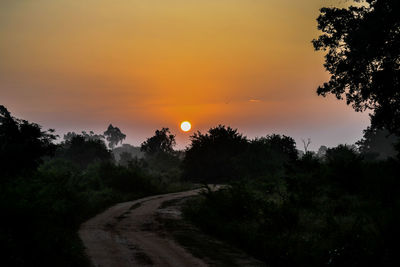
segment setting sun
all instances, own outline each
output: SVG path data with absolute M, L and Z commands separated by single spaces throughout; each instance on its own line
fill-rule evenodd
M 191 127 L 191 123 L 187 121 L 183 121 L 181 124 L 181 127 L 182 131 L 186 132 L 190 131 Z

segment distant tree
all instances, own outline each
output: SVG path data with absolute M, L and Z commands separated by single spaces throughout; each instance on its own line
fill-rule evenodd
M 355 147 L 354 146 L 344 145 L 342 144 L 336 147 L 327 149 L 326 154 L 326 159 L 328 164 L 332 164 L 337 166 L 339 168 L 345 166 L 349 166 L 355 162 L 360 160 L 360 156 Z
M 191 136 L 191 144 L 187 150 L 183 163 L 184 167 L 185 177 L 192 180 L 203 182 L 225 182 L 233 179 L 240 178 L 241 175 L 237 172 L 239 168 L 240 160 L 246 150 L 248 143 L 247 139 L 235 129 L 221 125 L 212 128 L 205 134 L 198 132 Z
M 12 117 L 9 111 L 4 106 L 0 105 L 0 180 L 9 178 L 35 170 L 42 161 L 43 157 L 52 155 L 56 147 L 53 142 L 58 137 L 54 134 L 54 130 L 42 131 L 40 125 Z
M 163 128 L 160 130 L 156 130 L 154 136 L 149 138 L 144 142 L 141 145 L 141 151 L 147 153 L 145 154 L 149 156 L 159 153 L 173 154 L 173 147 L 174 147 L 176 143 L 175 139 L 175 135 L 171 134 L 169 128 Z
M 131 153 L 127 152 L 122 152 L 120 155 L 119 164 L 123 166 L 127 166 L 131 163 L 133 162 L 134 158 L 133 158 Z
M 331 75 L 330 80 L 318 88 L 317 93 L 323 96 L 332 93 L 340 100 L 345 96 L 347 104 L 351 104 L 356 111 L 362 111 L 366 109 L 374 110 L 371 116 L 372 125 L 385 128 L 394 133 L 400 133 L 400 0 L 359 0 L 365 5 L 353 6 L 346 9 L 332 8 L 321 8 L 321 14 L 318 18 L 318 29 L 324 33 L 313 41 L 314 49 L 326 51 L 325 62 L 324 66 Z
M 144 157 L 144 153 L 140 150 L 140 147 L 136 147 L 129 144 L 124 144 L 121 146 L 117 147 L 112 150 L 112 152 L 114 156 L 116 161 L 119 161 L 121 157 L 121 154 L 125 152 L 131 155 L 133 159 L 134 158 L 142 158 Z
M 272 150 L 275 154 L 279 153 L 283 155 L 288 159 L 286 160 L 296 160 L 297 158 L 297 154 L 296 143 L 293 138 L 288 136 L 276 134 L 272 134 L 262 138 L 256 139 L 258 142 L 262 142 L 268 146 L 268 148 Z
M 308 137 L 307 141 L 303 139 L 302 140 L 303 145 L 304 149 L 304 153 L 307 154 L 309 145 L 311 144 L 311 139 L 309 138 Z
M 89 164 L 97 162 L 107 162 L 112 161 L 113 157 L 111 152 L 107 148 L 103 140 L 99 139 L 89 139 L 83 135 L 76 135 L 73 137 L 63 142 L 57 151 L 56 156 L 70 161 L 74 163 L 83 169 L 87 167 Z
M 334 182 L 338 184 L 347 191 L 352 192 L 356 191 L 360 188 L 363 181 L 361 180 L 362 166 L 361 164 L 362 160 L 362 156 L 358 152 L 354 145 L 341 145 L 333 148 L 329 148 L 326 152 L 325 160 L 329 169 L 328 173 L 330 177 Z
M 356 143 L 359 147 L 359 151 L 363 154 L 369 159 L 385 159 L 389 157 L 395 157 L 397 153 L 395 147 L 395 146 L 400 140 L 398 136 L 391 134 L 388 130 L 384 129 L 378 129 L 370 126 L 364 131 L 364 135 L 362 139 Z
M 86 131 L 82 131 L 82 136 L 84 136 L 86 140 L 104 140 L 104 135 L 96 134 L 92 131 L 88 131 L 90 132 L 88 134 Z
M 111 149 L 112 149 L 120 143 L 126 138 L 126 135 L 122 133 L 118 127 L 113 127 L 112 124 L 110 124 L 107 129 L 104 133 L 104 135 L 109 143 L 110 150 Z
M 86 131 L 82 131 L 81 134 L 86 140 L 104 140 L 104 135 L 95 134 L 93 131 L 90 131 L 88 134 Z M 80 135 L 74 132 L 69 132 L 66 134 L 64 134 L 64 138 L 63 136 L 64 141 L 70 141 L 75 137 Z
M 65 133 L 63 137 L 64 141 L 70 141 L 79 134 L 75 133 L 76 132 L 68 132 L 66 135 Z
M 243 168 L 242 173 L 245 175 L 253 177 L 260 177 L 269 174 L 276 174 L 283 171 L 286 166 L 286 164 L 294 162 L 298 157 L 298 152 L 296 148 L 296 144 L 293 138 L 284 135 L 272 134 L 265 137 L 258 138 L 251 140 L 241 162 L 240 166 Z
M 325 145 L 323 145 L 318 149 L 317 156 L 319 158 L 324 158 L 328 149 Z

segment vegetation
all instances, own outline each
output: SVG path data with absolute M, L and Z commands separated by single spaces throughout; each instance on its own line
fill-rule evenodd
M 124 164 L 115 165 L 112 152 L 107 149 L 102 136 L 91 133 L 78 134 L 71 132 L 67 134 L 61 144 L 54 144 L 56 137 L 52 131 L 42 131 L 39 125 L 12 117 L 4 106 L 0 106 L 0 208 L 2 215 L 0 222 L 0 249 L 2 253 L 2 265 L 7 266 L 88 266 L 89 264 L 83 252 L 83 248 L 77 234 L 78 227 L 85 220 L 113 204 L 149 195 L 183 189 L 178 176 L 169 175 L 167 180 L 147 161 L 129 161 Z M 176 166 L 164 164 L 164 170 L 170 168 L 176 170 Z M 154 169 L 151 173 L 147 169 Z
M 173 154 L 173 148 L 176 144 L 175 137 L 170 131 L 169 128 L 163 128 L 160 130 L 156 130 L 154 136 L 147 139 L 141 146 L 141 151 L 146 153 L 148 155 L 153 155 L 159 153 Z
M 392 134 L 387 130 L 383 128 L 379 129 L 373 127 L 369 127 L 364 131 L 364 135 L 361 140 L 357 142 L 359 149 L 364 155 L 366 159 L 370 158 L 371 159 L 385 159 L 389 157 L 395 157 L 397 153 L 395 147 L 395 146 L 400 140 L 398 136 L 394 134 Z
M 218 127 L 212 128 L 205 135 L 199 132 L 191 136 L 192 144 L 185 154 L 184 165 L 185 177 L 188 179 L 206 183 L 213 182 L 219 183 L 228 181 L 240 177 L 237 167 L 240 167 L 234 162 L 239 162 L 238 158 L 245 152 L 247 139 L 232 128 L 219 125 Z
M 185 182 L 214 183 L 225 184 L 219 191 L 208 190 L 200 196 L 187 202 L 184 209 L 185 217 L 205 232 L 244 250 L 269 266 L 400 266 L 400 259 L 397 254 L 400 248 L 400 144 L 399 140 L 400 128 L 400 0 L 364 0 L 362 5 L 345 9 L 322 8 L 317 27 L 324 33 L 313 42 L 315 49 L 327 51 L 325 67 L 331 75 L 331 79 L 317 90 L 320 95 L 334 94 L 338 99 L 344 98 L 358 111 L 372 109 L 371 126 L 365 130 L 363 139 L 353 145 L 341 145 L 331 148 L 322 145 L 317 153 L 307 150 L 311 140 L 304 141 L 304 153 L 300 154 L 292 137 L 274 134 L 251 140 L 231 127 L 220 125 L 204 133 L 198 132 L 191 136 L 191 145 L 183 152 L 174 151 L 175 137 L 167 127 L 157 131 L 138 148 L 126 144 L 116 148 L 126 137 L 119 128 L 110 124 L 104 134 L 68 132 L 61 143 L 56 144 L 54 130 L 45 131 L 37 124 L 13 117 L 4 106 L 0 106 L 0 208 L 2 215 L 0 222 L 0 248 L 3 266 L 88 266 L 88 262 L 77 234 L 77 229 L 83 221 L 114 203 L 153 194 L 182 189 Z M 184 242 L 205 245 L 204 235 L 197 233 L 198 238 L 187 239 L 183 231 L 174 231 Z M 208 257 L 216 257 L 214 249 L 210 249 Z M 178 223 L 173 229 L 187 226 Z M 229 263 L 231 259 L 219 259 Z
M 350 7 L 346 9 L 323 8 L 318 19 L 318 28 L 324 33 L 313 42 L 315 49 L 327 51 L 324 66 L 331 75 L 330 81 L 317 89 L 319 95 L 333 94 L 339 99 L 345 97 L 348 104 L 352 104 L 356 111 L 372 109 L 371 126 L 364 133 L 364 137 L 356 146 L 340 145 L 334 148 L 321 147 L 317 154 L 307 150 L 310 141 L 304 142 L 305 152 L 302 157 L 296 156 L 294 144 L 289 137 L 273 136 L 249 141 L 236 131 L 220 127 L 218 131 L 232 134 L 221 141 L 210 131 L 208 135 L 195 134 L 184 161 L 185 174 L 196 180 L 200 177 L 207 182 L 220 182 L 219 176 L 230 183 L 218 192 L 209 191 L 187 204 L 184 212 L 185 216 L 203 230 L 243 249 L 250 254 L 265 262 L 268 266 L 400 266 L 398 255 L 400 232 L 400 194 L 399 165 L 400 101 L 399 95 L 400 81 L 400 2 L 396 0 L 364 0 L 362 5 Z M 221 158 L 226 159 L 222 162 L 223 170 L 211 165 L 216 161 L 220 163 Z M 224 145 L 230 147 L 221 151 L 217 148 Z M 215 139 L 217 144 L 210 145 Z M 201 157 L 202 162 L 196 166 Z
M 110 149 L 113 149 L 118 143 L 122 143 L 122 142 L 126 137 L 126 135 L 122 133 L 118 127 L 115 127 L 110 124 L 107 129 L 104 133 L 104 135 L 109 144 Z
M 317 154 L 307 150 L 301 158 L 291 137 L 274 134 L 250 140 L 235 129 L 220 125 L 211 129 L 206 133 L 197 132 L 191 138 L 192 142 L 184 154 L 174 151 L 175 138 L 166 127 L 158 131 L 141 145 L 143 156 L 139 158 L 131 153 L 138 153 L 137 148 L 126 145 L 119 149 L 119 160 L 117 165 L 112 152 L 108 150 L 103 137 L 92 132 L 68 133 L 60 144 L 55 144 L 53 130 L 43 131 L 39 125 L 12 117 L 5 107 L 1 106 L 0 128 L 1 154 L 0 207 L 4 216 L 0 223 L 0 240 L 6 266 L 52 266 L 56 261 L 58 266 L 88 266 L 88 262 L 77 234 L 80 223 L 114 203 L 134 199 L 147 195 L 182 189 L 186 185 L 180 181 L 182 176 L 187 182 L 224 183 L 226 187 L 216 192 L 209 190 L 200 197 L 189 201 L 184 210 L 185 217 L 206 233 L 226 241 L 271 266 L 363 266 L 369 264 L 380 266 L 395 266 L 400 263 L 396 256 L 400 219 L 400 181 L 398 177 L 400 166 L 394 145 L 399 139 L 381 130 L 367 129 L 357 146 L 340 145 L 333 148 L 321 147 Z M 184 243 L 201 245 L 193 239 L 186 239 L 188 233 L 173 227 L 175 233 Z M 213 259 L 216 253 L 209 253 Z
M 355 110 L 360 111 L 370 108 L 373 112 L 371 117 L 373 126 L 384 127 L 394 133 L 400 133 L 400 98 L 399 94 L 400 82 L 400 2 L 396 0 L 358 0 L 364 4 L 360 6 L 352 6 L 347 9 L 329 8 L 322 8 L 318 21 L 318 27 L 323 33 L 319 38 L 313 41 L 315 49 L 327 51 L 325 58 L 325 68 L 331 75 L 330 81 L 318 88 L 318 94 L 324 96 L 332 92 L 339 100 L 345 95 L 348 104 L 352 104 Z
M 398 266 L 400 262 L 397 256 L 399 233 L 397 226 L 400 222 L 400 182 L 398 175 L 400 168 L 399 162 L 392 158 L 382 161 L 364 160 L 364 155 L 359 153 L 352 147 L 342 145 L 327 150 L 324 158 L 318 158 L 310 152 L 301 158 L 289 158 L 290 153 L 284 153 L 278 150 L 273 150 L 263 142 L 258 147 L 258 156 L 263 150 L 265 162 L 270 161 L 270 165 L 258 165 L 265 168 L 255 168 L 253 159 L 247 154 L 248 161 L 233 163 L 230 167 L 235 168 L 238 164 L 247 171 L 247 176 L 252 178 L 232 180 L 224 189 L 214 192 L 210 190 L 197 199 L 188 202 L 184 211 L 186 217 L 207 233 L 214 235 L 242 249 L 271 266 Z M 256 140 L 249 142 L 249 146 L 257 144 Z M 278 161 L 286 164 L 273 164 Z

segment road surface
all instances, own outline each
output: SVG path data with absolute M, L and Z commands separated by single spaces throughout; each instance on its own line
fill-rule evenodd
M 86 248 L 86 252 L 92 263 L 95 267 L 152 266 L 161 266 L 165 267 L 172 266 L 176 267 L 183 266 L 208 266 L 205 262 L 193 256 L 186 250 L 170 238 L 166 238 L 156 218 L 157 214 L 161 212 L 167 213 L 169 212 L 173 213 L 178 211 L 158 209 L 163 202 L 187 197 L 195 195 L 199 193 L 200 189 L 188 191 L 148 197 L 134 201 L 122 203 L 116 205 L 99 214 L 81 225 L 79 235 L 83 242 Z M 171 214 L 172 217 L 177 214 Z

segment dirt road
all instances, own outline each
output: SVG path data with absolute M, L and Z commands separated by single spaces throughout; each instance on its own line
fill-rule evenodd
M 170 212 L 173 217 L 177 211 L 159 208 L 163 202 L 182 198 L 198 194 L 199 190 L 193 190 L 191 191 L 181 192 L 149 197 L 129 202 L 121 203 L 114 206 L 84 223 L 79 230 L 79 235 L 85 245 L 87 253 L 93 265 L 97 267 L 130 266 L 161 266 L 165 267 L 172 266 L 208 266 L 203 261 L 193 256 L 182 247 L 171 239 L 164 237 L 156 219 L 157 214 L 161 212 L 166 213 Z

